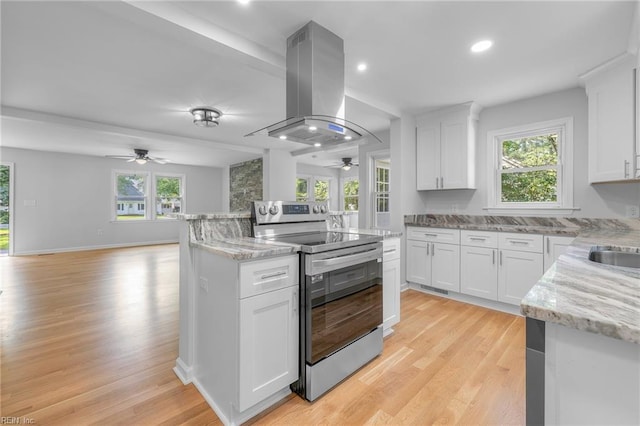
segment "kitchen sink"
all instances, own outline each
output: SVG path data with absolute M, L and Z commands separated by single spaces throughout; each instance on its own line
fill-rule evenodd
M 591 248 L 589 255 L 589 260 L 600 263 L 609 265 L 627 267 L 636 268 L 640 268 L 640 253 L 635 252 L 623 251 L 615 248 L 598 246 L 595 246 Z

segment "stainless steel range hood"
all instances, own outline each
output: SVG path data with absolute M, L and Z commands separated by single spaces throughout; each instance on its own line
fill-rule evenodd
M 345 119 L 344 70 L 344 44 L 342 39 L 317 23 L 311 21 L 287 39 L 286 66 L 286 113 L 287 119 L 251 133 L 247 136 L 261 134 L 320 147 L 333 146 L 360 139 L 364 135 L 370 135 L 381 142 L 376 136 L 362 127 Z

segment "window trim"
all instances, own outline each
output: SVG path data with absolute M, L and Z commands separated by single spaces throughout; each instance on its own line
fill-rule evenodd
M 296 180 L 298 179 L 307 180 L 307 201 L 315 201 L 315 187 L 316 181 L 328 181 L 328 197 L 326 201 L 328 201 L 330 207 L 332 202 L 331 192 L 335 184 L 335 178 L 331 176 L 323 175 L 300 174 L 296 174 Z
M 573 117 L 569 116 L 557 119 L 531 123 L 507 128 L 489 131 L 487 135 L 487 207 L 484 208 L 491 213 L 534 214 L 568 214 L 580 209 L 573 205 Z M 500 171 L 502 154 L 502 143 L 504 139 L 530 136 L 558 129 L 561 134 L 560 149 L 558 155 L 557 173 L 558 179 L 558 198 L 556 203 L 504 203 L 500 201 L 501 187 Z
M 390 229 L 377 226 L 376 219 L 376 167 L 376 161 L 380 160 L 387 159 L 391 162 L 390 150 L 386 149 L 385 150 L 373 151 L 366 153 L 368 167 L 367 174 L 367 182 L 368 186 L 366 196 L 368 213 L 367 214 L 367 226 L 376 229 Z M 389 166 L 389 214 L 391 215 L 392 208 L 391 185 L 392 178 L 391 165 Z
M 115 223 L 130 223 L 153 222 L 172 222 L 171 218 L 164 217 L 160 220 L 157 216 L 155 203 L 157 198 L 156 187 L 156 179 L 159 177 L 172 177 L 181 179 L 181 214 L 186 210 L 186 175 L 178 173 L 144 171 L 129 169 L 112 169 L 111 173 L 110 206 L 110 222 Z M 122 174 L 129 175 L 145 175 L 145 193 L 144 202 L 146 206 L 144 219 L 130 220 L 117 220 L 117 176 Z

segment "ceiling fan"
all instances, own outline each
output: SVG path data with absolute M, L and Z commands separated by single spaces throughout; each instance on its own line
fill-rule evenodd
M 347 171 L 351 169 L 351 167 L 356 167 L 359 165 L 357 164 L 352 162 L 352 158 L 350 157 L 343 157 L 345 158 L 341 158 L 341 162 L 339 165 L 331 166 L 337 168 L 341 168 L 342 170 Z
M 139 164 L 144 164 L 150 161 L 160 164 L 165 164 L 171 160 L 160 158 L 152 157 L 148 156 L 148 150 L 142 149 L 134 149 L 134 155 L 125 156 L 113 155 L 107 155 L 106 157 L 110 158 L 119 159 L 123 159 L 129 162 L 135 162 Z

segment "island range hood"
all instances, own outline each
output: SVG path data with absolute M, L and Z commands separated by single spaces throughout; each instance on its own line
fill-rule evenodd
M 286 64 L 286 115 L 287 119 L 251 133 L 246 136 L 261 134 L 318 147 L 333 146 L 360 139 L 363 135 L 369 135 L 381 142 L 375 135 L 362 127 L 345 119 L 344 70 L 344 44 L 341 38 L 312 20 L 287 39 Z

